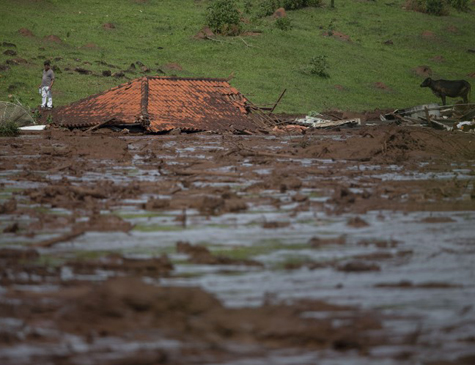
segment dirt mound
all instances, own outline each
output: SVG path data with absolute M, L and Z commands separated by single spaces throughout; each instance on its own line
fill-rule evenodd
M 4 55 L 9 56 L 16 56 L 17 54 L 18 53 L 14 50 L 7 50 L 3 52 Z
M 446 61 L 444 57 L 440 55 L 436 55 L 438 56 L 434 56 L 431 60 L 435 62 L 442 63 Z
M 26 28 L 22 28 L 18 31 L 22 36 L 29 37 L 34 37 L 34 35 L 32 31 Z
M 112 23 L 106 23 L 102 25 L 103 28 L 109 30 L 114 29 L 117 27 Z
M 97 49 L 99 48 L 97 44 L 93 43 L 87 43 L 80 47 L 80 48 L 85 49 Z
M 204 26 L 195 36 L 196 39 L 204 39 L 216 37 L 213 31 L 207 26 Z
M 375 82 L 374 85 L 375 88 L 381 90 L 387 91 L 391 91 L 393 90 L 382 82 Z
M 163 68 L 167 70 L 176 71 L 181 71 L 183 70 L 182 66 L 177 63 L 169 63 L 163 66 Z
M 419 66 L 414 69 L 413 70 L 414 73 L 419 76 L 427 77 L 431 77 L 433 73 L 431 68 L 428 66 Z
M 128 232 L 134 227 L 131 223 L 124 220 L 118 216 L 114 215 L 102 215 L 96 213 L 90 216 L 88 222 L 81 222 L 75 225 L 75 229 L 86 231 L 107 232 Z
M 460 31 L 457 26 L 452 25 L 450 25 L 446 27 L 446 29 L 448 32 L 456 34 L 460 32 Z
M 434 39 L 436 36 L 434 32 L 426 30 L 421 33 L 421 36 L 426 39 Z
M 277 19 L 282 18 L 283 18 L 287 17 L 287 14 L 284 8 L 279 8 L 274 12 L 273 17 Z
M 475 158 L 475 151 L 472 147 L 472 136 L 462 133 L 448 134 L 444 132 L 428 129 L 410 129 L 398 127 L 381 128 L 377 127 L 362 129 L 359 136 L 349 138 L 344 141 L 327 141 L 302 149 L 302 153 L 310 157 L 367 161 L 371 160 L 404 161 L 408 159 L 441 158 L 448 158 L 456 160 Z
M 324 31 L 323 36 L 330 37 L 332 37 L 339 40 L 349 42 L 351 42 L 351 40 L 350 36 L 338 31 L 334 31 L 330 32 L 325 32 Z
M 48 35 L 50 36 L 46 36 L 43 38 L 47 41 L 56 43 L 61 44 L 62 42 L 61 38 L 59 36 L 53 35 Z

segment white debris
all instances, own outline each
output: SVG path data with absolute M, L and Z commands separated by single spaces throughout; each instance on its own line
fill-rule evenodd
M 34 125 L 30 126 L 26 126 L 18 128 L 21 130 L 28 131 L 35 131 L 44 130 L 46 126 L 47 125 Z
M 318 128 L 322 128 L 338 126 L 343 125 L 360 125 L 361 123 L 360 118 L 349 119 L 334 121 L 316 117 L 306 116 L 305 118 L 297 119 L 296 120 L 297 123 L 307 125 L 311 127 Z

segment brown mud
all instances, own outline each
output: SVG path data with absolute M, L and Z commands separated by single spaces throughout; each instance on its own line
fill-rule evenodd
M 0 161 L 0 364 L 328 364 L 468 364 L 473 359 L 474 317 L 473 298 L 473 226 L 475 215 L 475 135 L 399 126 L 367 126 L 352 129 L 309 131 L 304 135 L 244 136 L 199 134 L 154 136 L 125 134 L 104 129 L 91 132 L 54 130 L 1 139 Z

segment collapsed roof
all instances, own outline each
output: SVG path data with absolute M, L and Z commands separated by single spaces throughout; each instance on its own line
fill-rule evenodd
M 118 86 L 102 93 L 94 95 L 55 110 L 54 115 L 55 124 L 71 128 L 79 127 L 110 126 L 141 126 L 151 132 L 164 132 L 176 129 L 184 131 L 204 131 L 223 132 L 228 131 L 235 132 L 244 131 L 255 132 L 266 128 L 261 116 L 252 115 L 249 101 L 236 89 L 230 86 L 226 79 L 187 78 L 152 76 L 146 76 Z

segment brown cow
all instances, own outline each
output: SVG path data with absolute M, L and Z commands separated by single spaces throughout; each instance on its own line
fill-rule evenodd
M 446 103 L 446 96 L 454 98 L 459 96 L 463 98 L 464 103 L 468 103 L 468 95 L 470 94 L 471 88 L 470 83 L 464 80 L 458 80 L 454 81 L 446 80 L 433 80 L 430 78 L 426 78 L 419 87 L 429 87 L 435 95 L 441 98 L 444 106 Z

